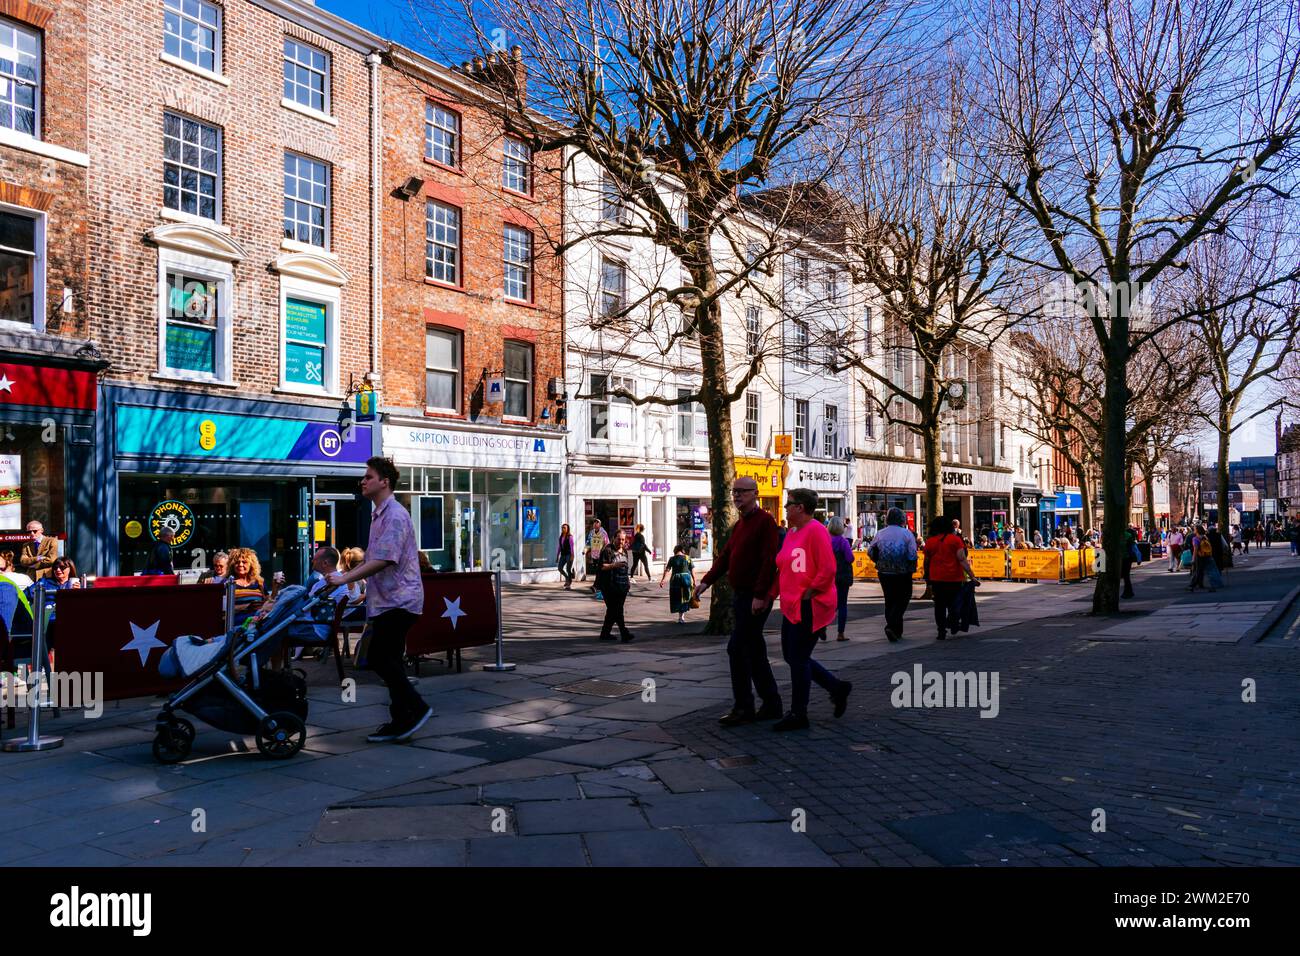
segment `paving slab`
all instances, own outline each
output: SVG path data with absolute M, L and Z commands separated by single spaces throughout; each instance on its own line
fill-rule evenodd
M 599 867 L 682 867 L 703 866 L 702 861 L 680 830 L 645 830 L 635 831 L 585 833 L 583 837 L 592 865 Z
M 560 800 L 575 799 L 581 797 L 575 777 L 571 775 L 559 775 L 528 780 L 511 781 L 486 785 L 482 789 L 482 799 L 489 804 L 512 803 L 539 800 Z
M 581 837 L 575 834 L 482 838 L 468 841 L 469 867 L 582 867 L 588 865 Z
M 676 793 L 741 789 L 739 784 L 720 771 L 710 766 L 701 758 L 691 756 L 655 761 L 652 768 L 655 775 L 671 792 Z
M 591 767 L 609 767 L 622 762 L 647 756 L 671 748 L 663 743 L 652 741 L 642 741 L 613 738 L 608 738 L 545 751 L 545 759 L 584 765 Z
M 836 862 L 804 835 L 794 833 L 788 823 L 737 823 L 696 826 L 680 831 L 707 865 L 733 867 L 833 867 Z
M 566 763 L 554 760 L 528 757 L 521 759 L 492 764 L 444 776 L 440 779 L 446 783 L 463 785 L 486 784 L 548 776 L 558 774 L 570 774 L 588 769 L 583 765 Z
M 452 805 L 453 806 L 360 808 L 356 807 L 326 810 L 312 834 L 313 840 L 319 843 L 361 843 L 398 840 L 451 840 L 493 835 L 493 808 L 478 806 Z
M 539 801 L 520 803 L 515 809 L 518 832 L 525 836 L 530 835 L 647 829 L 650 825 L 631 800 L 624 798 Z
M 641 797 L 641 805 L 652 826 L 657 828 L 694 826 L 714 824 L 782 820 L 783 816 L 757 797 L 745 790 L 727 790 L 710 792 L 652 795 Z
M 373 746 L 367 750 L 349 754 L 325 757 L 312 762 L 288 766 L 283 772 L 296 778 L 364 790 L 381 789 L 420 779 L 453 773 L 484 763 L 479 759 L 416 747 L 386 744 Z
M 382 840 L 359 845 L 341 843 L 312 845 L 277 855 L 263 865 L 270 867 L 343 867 L 366 866 L 399 867 L 459 867 L 465 865 L 467 856 L 466 840 L 436 840 Z

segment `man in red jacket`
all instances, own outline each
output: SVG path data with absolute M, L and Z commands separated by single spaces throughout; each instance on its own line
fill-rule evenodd
M 734 707 L 718 721 L 724 726 L 735 726 L 758 720 L 782 718 L 783 713 L 779 692 L 769 661 L 762 630 L 773 605 L 769 597 L 776 571 L 776 555 L 779 549 L 779 533 L 774 519 L 759 506 L 757 482 L 751 477 L 739 477 L 733 483 L 732 497 L 740 512 L 726 545 L 698 586 L 696 596 L 702 595 L 721 574 L 726 573 L 733 592 L 733 632 L 727 648 L 733 688 Z M 763 706 L 755 713 L 752 684 Z

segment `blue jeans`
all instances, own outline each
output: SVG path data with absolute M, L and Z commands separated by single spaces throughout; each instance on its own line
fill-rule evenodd
M 819 686 L 831 693 L 836 692 L 841 686 L 841 681 L 811 657 L 819 639 L 820 632 L 814 633 L 812 629 L 812 611 L 811 602 L 806 601 L 801 604 L 801 620 L 797 625 L 782 615 L 782 649 L 784 658 L 791 670 L 791 713 L 797 717 L 806 717 L 811 683 L 815 681 Z

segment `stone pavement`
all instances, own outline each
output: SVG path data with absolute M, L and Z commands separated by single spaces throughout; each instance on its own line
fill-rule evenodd
M 697 634 L 703 615 L 685 628 L 672 623 L 665 593 L 642 583 L 628 604 L 637 643 L 596 645 L 602 607 L 581 594 L 544 586 L 510 588 L 504 601 L 512 673 L 454 672 L 426 663 L 418 687 L 437 713 L 410 745 L 366 745 L 364 735 L 386 718 L 385 692 L 360 673 L 356 702 L 344 704 L 328 664 L 306 663 L 312 684 L 308 745 L 288 762 L 267 761 L 245 740 L 201 726 L 192 756 L 174 768 L 155 765 L 149 747 L 157 701 L 122 702 L 93 722 L 68 713 L 45 730 L 66 735 L 63 749 L 39 754 L 0 754 L 0 795 L 15 826 L 0 851 L 0 865 L 786 865 L 1044 862 L 1078 863 L 1299 861 L 1300 825 L 1294 788 L 1297 656 L 1257 647 L 1140 641 L 1091 641 L 1088 634 L 1117 624 L 1086 617 L 1091 585 L 988 583 L 981 590 L 981 637 L 936 643 L 929 602 L 913 604 L 902 644 L 883 641 L 878 587 L 855 585 L 849 642 L 821 644 L 816 657 L 856 684 L 848 715 L 836 722 L 815 690 L 811 732 L 776 736 L 762 724 L 721 732 L 715 718 L 730 705 L 728 668 L 720 639 Z M 962 709 L 893 709 L 890 676 L 917 663 L 928 669 L 999 671 L 1001 702 L 996 720 Z M 1241 571 L 1219 600 L 1267 605 L 1300 582 L 1300 563 L 1269 558 Z M 1134 580 L 1145 610 L 1202 598 L 1176 592 L 1184 577 L 1146 568 Z M 775 670 L 785 686 L 773 615 L 768 633 Z M 1257 680 L 1258 704 L 1240 703 L 1242 678 Z M 1107 810 L 1107 833 L 1090 831 L 1094 807 Z M 493 655 L 483 647 L 466 653 L 467 669 Z

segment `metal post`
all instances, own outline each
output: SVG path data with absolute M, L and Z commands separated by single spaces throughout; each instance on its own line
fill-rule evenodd
M 517 666 L 513 663 L 504 663 L 503 658 L 503 625 L 501 609 L 501 570 L 493 571 L 494 579 L 497 619 L 496 660 L 495 664 L 485 664 L 482 669 L 486 671 L 499 672 L 513 671 Z
M 39 729 L 40 715 L 40 691 L 47 663 L 47 657 L 44 645 L 46 596 L 43 588 L 38 586 L 34 593 L 36 598 L 32 640 L 32 661 L 35 666 L 35 703 L 31 698 L 32 678 L 29 672 L 28 687 L 29 729 L 26 738 L 11 738 L 3 743 L 4 752 L 27 752 L 57 749 L 63 745 L 63 738 L 58 736 L 41 736 Z

